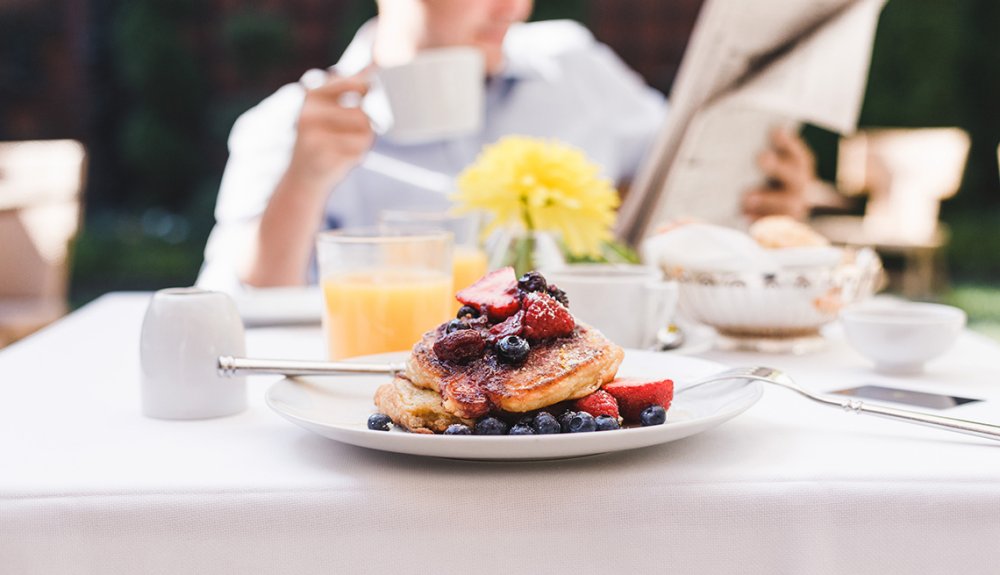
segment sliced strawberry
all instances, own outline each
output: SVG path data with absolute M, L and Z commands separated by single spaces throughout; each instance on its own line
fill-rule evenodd
M 512 315 L 502 322 L 494 325 L 489 330 L 487 338 L 488 343 L 494 344 L 505 337 L 512 335 L 521 335 L 523 331 L 523 322 L 524 312 L 521 310 Z
M 642 410 L 651 405 L 660 405 L 668 410 L 673 399 L 674 385 L 672 379 L 654 380 L 642 380 L 634 378 L 616 378 L 615 380 L 607 384 L 602 388 L 617 399 L 620 414 L 626 422 L 638 422 Z
M 572 315 L 566 308 L 547 293 L 533 292 L 525 295 L 523 300 L 524 318 L 524 334 L 527 338 L 537 340 L 571 335 L 575 327 L 575 322 Z
M 575 401 L 574 408 L 577 411 L 584 411 L 595 417 L 603 415 L 619 418 L 619 407 L 616 399 L 610 394 L 603 390 L 597 390 L 589 395 Z
M 456 299 L 466 305 L 473 306 L 482 313 L 486 313 L 491 321 L 502 321 L 517 312 L 520 307 L 520 303 L 517 292 L 517 279 L 512 267 L 506 267 L 488 273 L 472 285 L 459 291 L 456 295 Z

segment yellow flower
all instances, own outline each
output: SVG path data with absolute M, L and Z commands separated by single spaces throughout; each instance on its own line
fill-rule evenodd
M 599 177 L 599 167 L 589 161 L 580 150 L 556 141 L 548 141 L 518 136 L 509 136 L 486 148 L 472 165 L 458 176 L 458 192 L 452 197 L 458 204 L 457 212 L 484 210 L 495 216 L 485 234 L 501 226 L 519 226 L 527 230 L 549 231 L 560 233 L 567 249 L 573 255 L 600 256 L 600 244 L 611 239 L 619 196 L 609 180 Z

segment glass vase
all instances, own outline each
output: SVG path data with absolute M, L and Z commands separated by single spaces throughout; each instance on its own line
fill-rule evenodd
M 502 230 L 496 234 L 488 247 L 490 255 L 490 269 L 496 269 L 507 266 L 513 267 L 518 278 L 530 271 L 556 268 L 561 267 L 565 264 L 565 259 L 557 241 L 553 234 L 549 232 L 533 230 Z

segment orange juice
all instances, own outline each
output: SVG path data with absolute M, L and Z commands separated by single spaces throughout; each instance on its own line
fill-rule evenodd
M 487 255 L 481 250 L 475 247 L 458 245 L 454 247 L 452 260 L 453 264 L 454 293 L 469 286 L 485 275 L 488 266 Z M 462 304 L 457 302 L 454 308 L 456 313 Z
M 324 327 L 326 331 L 329 357 L 335 359 L 375 353 L 410 350 L 423 334 L 451 317 L 452 279 L 446 274 L 432 271 L 379 269 L 352 272 L 324 277 L 322 282 L 325 304 Z

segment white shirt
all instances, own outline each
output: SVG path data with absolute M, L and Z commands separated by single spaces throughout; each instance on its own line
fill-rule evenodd
M 605 45 L 598 43 L 583 26 L 571 21 L 546 21 L 513 26 L 504 41 L 505 69 L 487 84 L 484 121 L 479 132 L 463 137 L 427 143 L 403 145 L 378 137 L 366 159 L 332 190 L 326 205 L 324 228 L 373 225 L 382 209 L 444 209 L 450 206 L 449 194 L 454 177 L 475 160 L 483 146 L 512 134 L 556 139 L 579 148 L 616 183 L 633 176 L 665 118 L 665 98 L 647 85 Z M 206 247 L 205 262 L 198 280 L 199 286 L 229 291 L 240 289 L 234 265 L 246 244 L 239 225 L 260 217 L 289 163 L 295 139 L 297 119 L 306 91 L 299 83 L 286 85 L 244 114 L 236 121 L 229 139 L 230 156 L 222 180 L 215 213 L 217 222 Z M 373 25 L 363 26 L 336 66 L 338 73 L 353 74 L 371 63 Z

